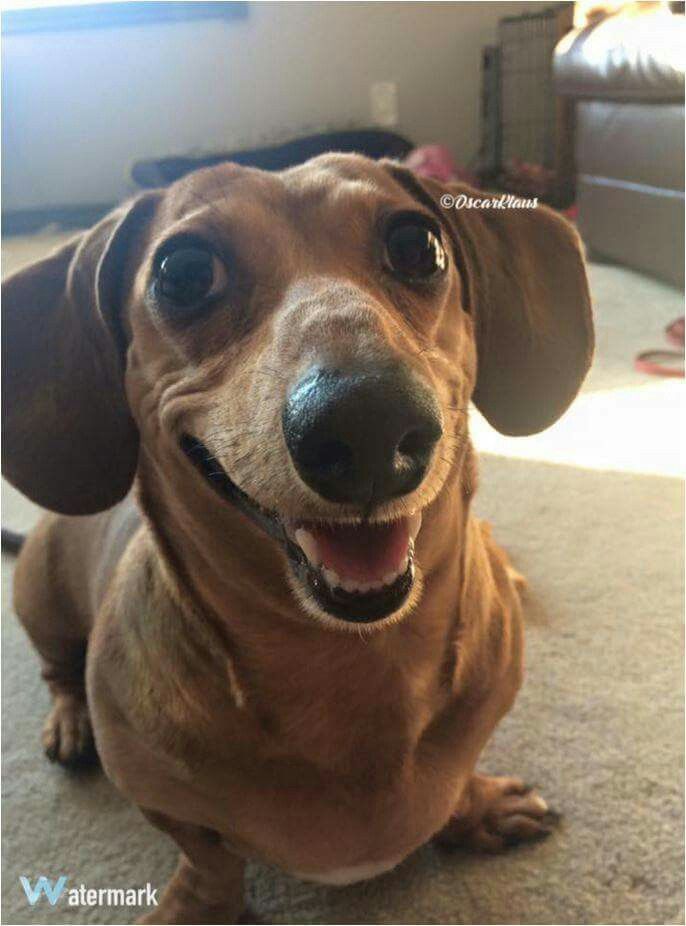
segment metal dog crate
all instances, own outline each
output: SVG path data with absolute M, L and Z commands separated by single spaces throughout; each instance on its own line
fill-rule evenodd
M 514 192 L 534 194 L 559 205 L 573 193 L 573 110 L 569 104 L 555 96 L 552 69 L 553 51 L 559 40 L 572 28 L 574 3 L 561 3 L 532 13 L 501 19 L 498 29 L 498 45 L 485 48 L 482 59 L 482 167 L 486 179 L 496 180 L 499 185 Z

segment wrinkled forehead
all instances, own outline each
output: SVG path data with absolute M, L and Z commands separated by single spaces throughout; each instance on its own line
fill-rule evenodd
M 228 163 L 193 173 L 174 184 L 167 192 L 160 217 L 162 225 L 169 225 L 201 216 L 219 221 L 222 217 L 260 225 L 268 221 L 277 220 L 302 227 L 309 222 L 321 222 L 341 215 L 349 219 L 371 217 L 384 207 L 410 206 L 412 200 L 382 166 L 357 155 L 323 155 L 302 165 L 277 173 L 272 173 Z

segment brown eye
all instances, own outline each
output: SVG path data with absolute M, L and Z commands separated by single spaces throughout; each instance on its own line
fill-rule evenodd
M 159 301 L 171 307 L 186 311 L 199 307 L 211 297 L 221 292 L 226 284 L 226 272 L 222 263 L 210 248 L 200 244 L 182 243 L 164 253 L 158 263 L 155 281 L 155 295 Z
M 390 270 L 401 278 L 411 281 L 426 281 L 443 271 L 447 264 L 446 254 L 438 234 L 431 228 L 416 217 L 408 217 L 394 221 L 388 230 L 386 236 L 386 258 Z

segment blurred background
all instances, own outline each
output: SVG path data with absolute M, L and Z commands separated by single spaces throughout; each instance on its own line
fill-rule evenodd
M 538 786 L 564 817 L 559 833 L 545 843 L 498 858 L 444 856 L 428 845 L 391 875 L 338 891 L 300 883 L 258 864 L 250 869 L 249 900 L 263 923 L 683 923 L 683 839 L 684 111 L 686 24 L 683 3 L 407 2 L 208 2 L 22 3 L 2 3 L 2 274 L 37 259 L 141 188 L 163 186 L 193 170 L 228 158 L 274 171 L 332 149 L 398 158 L 422 175 L 540 198 L 576 224 L 587 250 L 597 333 L 596 360 L 579 398 L 555 426 L 531 438 L 504 438 L 472 410 L 469 424 L 482 469 L 476 512 L 494 523 L 496 536 L 529 579 L 527 683 L 484 757 L 484 771 L 518 774 Z M 38 740 L 47 700 L 35 657 L 11 612 L 12 559 L 3 553 L 3 921 L 10 924 L 36 922 L 17 877 L 66 874 L 91 886 L 163 885 L 175 862 L 175 850 L 98 774 L 75 779 L 43 761 Z M 3 525 L 26 531 L 41 512 L 3 483 Z M 112 909 L 70 909 L 70 922 L 125 923 L 131 913 Z M 64 923 L 60 908 L 41 908 L 41 923 Z
M 164 184 L 210 159 L 231 158 L 275 169 L 332 148 L 405 158 L 412 150 L 414 167 L 480 184 L 537 196 L 572 213 L 593 252 L 683 284 L 683 69 L 686 39 L 683 3 L 361 3 L 139 2 L 47 4 L 4 2 L 2 73 L 3 127 L 2 213 L 4 234 L 35 230 L 48 223 L 86 225 L 139 186 Z

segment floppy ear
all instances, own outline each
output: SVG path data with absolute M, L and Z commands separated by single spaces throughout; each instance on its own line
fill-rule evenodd
M 13 274 L 2 285 L 2 462 L 4 476 L 38 505 L 67 514 L 87 514 L 103 510 L 123 498 L 131 484 L 137 464 L 138 434 L 126 401 L 123 384 L 126 343 L 120 312 L 124 291 L 125 264 L 133 242 L 147 225 L 159 194 L 147 194 L 107 215 L 100 223 L 44 259 Z
M 436 214 L 450 234 L 465 293 L 465 309 L 473 315 L 477 344 L 478 370 L 473 401 L 497 431 L 511 435 L 525 435 L 541 431 L 558 419 L 575 397 L 591 364 L 594 342 L 591 306 L 580 237 L 566 220 L 547 207 L 525 208 L 451 208 L 441 205 L 441 197 L 450 193 L 452 197 L 497 198 L 502 194 L 490 194 L 457 184 L 444 185 L 430 179 L 420 178 L 401 167 L 386 164 L 395 179 Z

